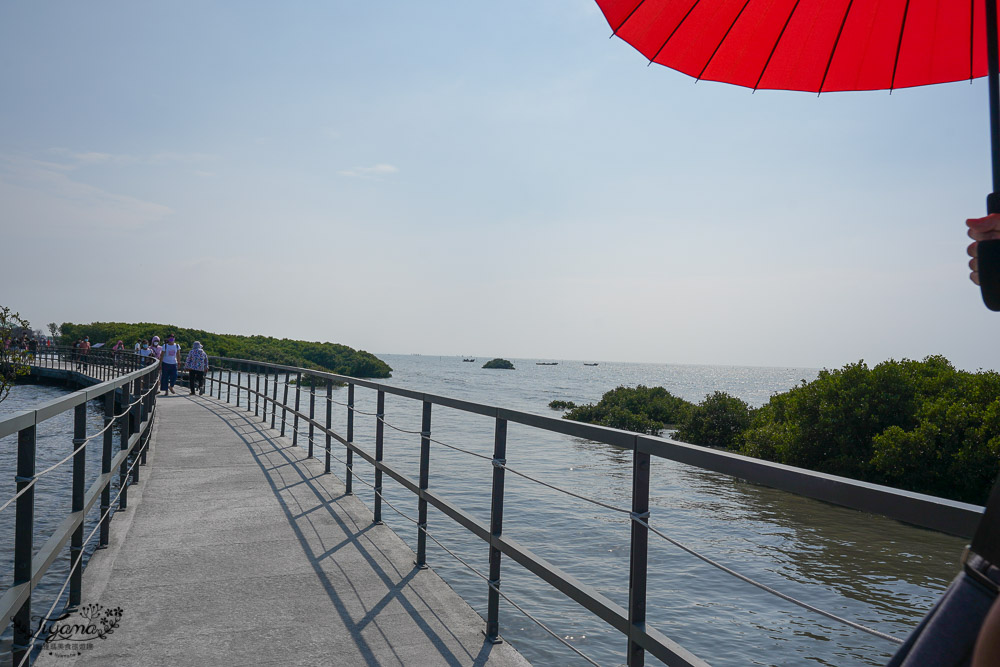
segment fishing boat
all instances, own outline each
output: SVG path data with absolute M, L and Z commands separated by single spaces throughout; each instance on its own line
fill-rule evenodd
M 587 366 L 597 366 L 600 364 L 596 363 L 585 363 L 582 365 Z
M 474 362 L 477 360 L 474 358 L 463 358 L 463 362 Z
M 558 362 L 536 362 L 536 365 L 545 366 L 551 366 L 558 365 Z

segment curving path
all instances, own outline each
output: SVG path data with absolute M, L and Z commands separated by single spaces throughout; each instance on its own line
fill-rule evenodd
M 123 609 L 119 627 L 105 639 L 79 650 L 42 650 L 38 665 L 360 665 L 528 665 L 510 645 L 484 642 L 484 620 L 431 570 L 416 569 L 413 552 L 387 526 L 373 526 L 371 512 L 354 497 L 343 495 L 343 485 L 317 462 L 246 412 L 217 400 L 183 394 L 160 398 L 149 465 L 141 469 L 140 483 L 129 492 L 129 509 L 114 518 L 110 548 L 96 553 L 84 573 L 83 603 Z

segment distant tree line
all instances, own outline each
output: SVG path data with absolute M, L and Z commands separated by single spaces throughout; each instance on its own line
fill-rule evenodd
M 262 336 L 250 336 L 211 333 L 207 331 L 154 323 L 95 322 L 90 324 L 63 323 L 59 328 L 62 342 L 69 343 L 88 335 L 92 343 L 102 342 L 113 344 L 120 338 L 130 350 L 137 340 L 148 340 L 157 334 L 162 340 L 168 335 L 174 335 L 184 351 L 190 350 L 194 341 L 200 341 L 210 355 L 259 361 L 295 366 L 363 378 L 389 378 L 392 370 L 386 363 L 368 352 L 355 350 L 347 346 L 326 342 L 311 342 Z
M 743 401 L 718 390 L 696 405 L 674 396 L 662 387 L 620 387 L 606 393 L 599 403 L 572 408 L 564 417 L 653 435 L 668 427 L 677 428 L 675 438 L 694 444 L 723 448 L 750 456 L 842 476 L 970 503 L 984 504 L 1000 468 L 1000 374 L 992 371 L 967 372 L 958 370 L 943 356 L 930 356 L 921 361 L 888 361 L 870 368 L 862 361 L 834 370 L 824 370 L 811 382 L 804 381 L 787 392 L 777 393 L 762 407 L 753 410 Z

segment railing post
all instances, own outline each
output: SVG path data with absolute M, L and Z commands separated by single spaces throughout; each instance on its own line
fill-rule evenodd
M 120 465 L 119 470 L 119 504 L 118 511 L 123 511 L 127 509 L 128 469 L 128 456 L 126 456 Z M 129 440 L 131 433 L 131 411 L 125 407 L 120 424 L 120 450 L 125 452 L 128 448 Z M 123 406 L 127 406 L 130 402 L 130 383 L 125 383 L 121 388 L 122 395 L 121 400 Z
M 265 423 L 267 420 L 267 406 L 268 402 L 269 380 L 269 373 L 265 372 L 264 377 L 263 405 L 263 419 Z
M 380 389 L 377 393 L 376 422 L 376 433 L 375 456 L 376 461 L 374 490 L 375 494 L 373 524 L 382 525 L 382 479 L 383 473 L 377 464 L 382 462 L 383 458 L 384 430 L 384 414 L 385 392 Z
M 139 421 L 139 429 L 142 430 L 143 424 L 149 417 L 153 410 L 152 395 L 146 395 L 149 390 L 149 375 L 144 375 L 139 382 L 140 391 L 143 393 L 142 404 L 142 412 Z M 153 424 L 149 424 L 143 432 L 142 439 L 142 447 L 139 451 L 139 465 L 143 466 L 146 465 L 146 453 L 149 449 L 149 440 L 152 436 L 152 432 L 150 428 Z
M 226 400 L 227 404 L 231 403 L 232 383 L 232 368 L 228 369 L 227 388 L 226 386 L 227 392 L 227 396 Z M 237 396 L 238 398 L 238 391 Z
M 111 472 L 113 437 L 113 431 L 111 427 L 114 417 L 114 390 L 105 394 L 104 428 L 101 472 L 102 476 Z M 110 526 L 110 518 L 111 479 L 109 475 L 107 482 L 102 489 L 100 502 L 101 524 L 98 549 L 104 548 L 109 544 Z
M 315 400 L 316 396 L 315 389 L 315 377 L 313 377 L 311 382 L 310 389 L 309 425 L 308 430 L 308 457 L 312 458 L 314 454 L 314 429 L 315 407 Z
M 627 655 L 627 667 L 642 667 L 644 663 L 644 649 L 632 640 L 632 629 L 645 629 L 646 613 L 647 558 L 648 534 L 648 527 L 637 522 L 642 520 L 648 524 L 649 512 L 650 455 L 639 451 L 636 444 L 633 455 L 632 509 L 628 615 L 629 613 L 629 637 Z
M 428 401 L 423 401 L 419 474 L 419 489 L 425 491 L 428 487 L 430 450 L 431 420 L 431 408 L 432 404 Z M 418 529 L 417 558 L 416 565 L 422 569 L 426 569 L 426 540 L 427 518 L 427 501 L 421 494 L 418 504 Z
M 297 373 L 295 400 L 295 406 L 293 418 L 293 428 L 292 445 L 293 447 L 297 446 L 297 441 L 299 429 L 299 420 L 300 400 L 302 376 L 301 372 Z
M 286 376 L 284 385 L 282 407 L 282 414 L 280 434 L 283 437 L 285 433 L 287 410 L 288 398 L 288 387 L 291 374 L 286 372 Z
M 495 433 L 491 509 L 491 541 L 489 553 L 488 612 L 486 630 L 486 639 L 493 643 L 499 643 L 499 593 L 501 565 L 501 551 L 494 542 L 502 535 L 504 491 L 506 456 L 507 419 L 496 418 Z
M 354 445 L 354 415 L 355 385 L 351 382 L 348 386 L 347 429 L 347 440 L 350 445 Z M 348 445 L 346 455 L 345 495 L 353 495 L 353 449 Z
M 242 391 L 242 373 L 241 369 L 242 365 L 238 363 L 237 368 L 237 380 L 236 403 L 236 407 L 240 406 L 241 395 Z
M 260 367 L 255 365 L 254 367 L 256 371 L 255 375 L 256 375 L 255 387 L 254 414 L 255 418 L 259 416 L 260 399 Z
M 33 484 L 17 498 L 15 509 L 15 538 L 13 582 L 15 586 L 22 584 L 30 585 L 32 570 L 33 534 L 34 526 L 34 496 L 35 488 Z M 15 479 L 18 494 L 35 481 L 36 427 L 33 425 L 18 432 L 17 474 Z M 31 597 L 29 591 L 29 597 L 15 614 L 12 620 L 13 624 L 12 664 L 19 666 L 24 659 L 31 641 Z
M 275 374 L 275 378 L 273 386 L 271 417 L 270 428 L 274 430 L 276 423 L 276 411 L 277 401 L 278 381 L 279 375 L 276 369 Z
M 83 512 L 84 505 L 86 458 L 86 417 L 87 403 L 82 403 L 74 407 L 74 427 L 73 450 L 80 449 L 73 457 L 71 512 Z M 73 569 L 70 578 L 69 607 L 75 609 L 81 604 L 82 596 L 82 572 L 83 536 L 84 524 L 83 520 L 74 532 L 71 537 L 70 556 L 70 565 Z
M 329 432 L 332 428 L 332 381 L 328 379 L 327 384 L 326 418 L 325 422 L 327 431 L 325 445 L 325 467 L 324 472 L 328 475 L 331 471 L 331 451 L 332 439 Z
M 140 435 L 137 441 L 138 451 L 134 450 L 132 455 L 133 463 L 137 460 L 140 462 L 132 466 L 131 478 L 131 484 L 137 484 L 139 481 L 139 465 L 142 464 L 144 457 L 141 452 L 142 441 L 140 411 L 140 401 L 137 400 L 135 405 L 130 409 L 130 418 L 132 422 L 131 431 Z M 141 396 L 141 382 L 137 378 L 132 384 L 135 397 Z

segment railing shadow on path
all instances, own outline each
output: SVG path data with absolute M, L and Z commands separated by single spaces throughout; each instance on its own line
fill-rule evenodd
M 307 470 L 309 460 L 302 449 L 274 433 L 262 422 L 255 421 L 247 412 L 226 404 L 195 397 L 184 397 L 222 420 L 245 445 L 262 472 L 320 583 L 368 665 L 374 667 L 380 663 L 362 632 L 374 624 L 375 619 L 393 603 L 399 604 L 413 622 L 439 652 L 439 664 L 455 665 L 486 665 L 495 645 L 484 638 L 478 654 L 457 655 L 448 645 L 465 647 L 460 637 L 450 630 L 445 638 L 428 622 L 427 615 L 431 616 L 439 627 L 448 629 L 448 620 L 434 611 L 435 601 L 426 597 L 414 584 L 417 577 L 426 576 L 415 562 L 406 571 L 397 567 L 399 546 L 391 554 L 372 537 L 373 530 L 392 532 L 388 527 L 375 525 L 370 516 L 358 517 L 358 508 L 346 508 L 343 501 L 354 497 L 343 492 L 333 495 L 316 481 L 322 478 L 339 479 L 334 476 Z M 352 548 L 360 554 L 372 572 L 388 591 L 359 618 L 354 618 L 324 566 L 330 563 L 339 570 L 358 599 L 364 599 L 364 594 L 351 578 L 358 573 L 336 562 L 338 553 Z M 330 532 L 329 526 L 325 532 L 316 519 L 318 513 L 334 522 L 344 536 L 339 542 L 317 550 L 310 541 L 307 530 L 323 545 Z M 403 664 L 409 662 L 406 655 L 400 654 L 408 646 L 392 647 L 393 656 Z M 286 493 L 304 486 L 310 493 L 306 498 Z M 285 471 L 292 471 L 294 480 L 284 479 Z M 393 532 L 390 537 L 408 550 Z M 383 635 L 387 643 L 391 644 L 391 638 Z

